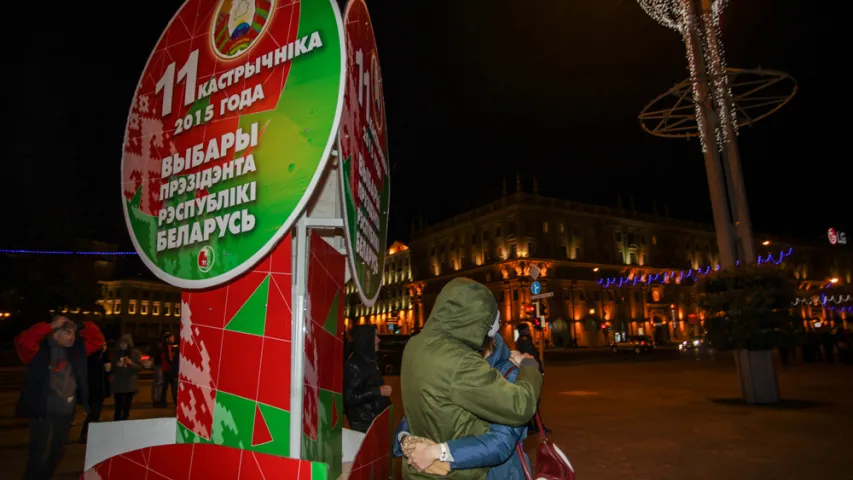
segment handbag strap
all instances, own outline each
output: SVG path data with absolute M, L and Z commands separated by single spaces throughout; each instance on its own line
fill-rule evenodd
M 518 442 L 516 446 L 516 451 L 520 461 L 525 480 L 533 480 L 531 472 L 528 464 L 525 457 L 521 442 Z

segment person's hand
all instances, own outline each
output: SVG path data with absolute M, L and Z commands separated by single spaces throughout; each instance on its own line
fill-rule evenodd
M 50 325 L 52 329 L 56 329 L 61 327 L 64 323 L 68 321 L 65 317 L 60 317 L 56 319 L 50 324 Z
M 510 361 L 517 366 L 518 366 L 521 361 L 523 357 L 523 354 L 516 350 L 512 350 L 510 353 Z
M 440 456 L 440 447 L 437 445 L 428 445 L 425 443 L 417 443 L 408 458 L 408 464 L 420 472 L 422 472 L 432 465 Z
M 389 397 L 392 393 L 392 387 L 389 385 L 382 385 L 380 388 L 380 392 L 382 396 Z

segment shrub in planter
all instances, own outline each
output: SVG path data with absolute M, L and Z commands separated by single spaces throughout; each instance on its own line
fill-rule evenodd
M 796 283 L 788 271 L 772 266 L 754 266 L 717 272 L 702 279 L 696 284 L 697 304 L 706 312 L 705 327 L 708 344 L 720 350 L 734 350 L 743 399 L 749 403 L 775 403 L 779 400 L 778 387 L 772 357 L 772 348 L 790 346 L 795 337 L 795 327 L 800 321 L 792 315 L 792 303 L 796 294 Z

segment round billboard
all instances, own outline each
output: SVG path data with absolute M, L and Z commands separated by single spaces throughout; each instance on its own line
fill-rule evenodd
M 180 288 L 206 288 L 227 282 L 254 266 L 276 245 L 304 208 L 322 174 L 337 135 L 344 92 L 343 76 L 345 72 L 342 19 L 335 0 L 189 0 L 182 6 L 165 29 L 150 57 L 137 86 L 126 127 L 122 160 L 122 203 L 128 230 L 142 261 L 161 279 Z
M 376 45 L 370 17 L 364 0 L 350 0 L 344 15 L 347 67 L 343 112 L 339 133 L 341 158 L 340 172 L 348 259 L 353 281 L 365 306 L 373 306 L 381 287 L 387 238 L 390 191 L 390 174 L 383 88 Z

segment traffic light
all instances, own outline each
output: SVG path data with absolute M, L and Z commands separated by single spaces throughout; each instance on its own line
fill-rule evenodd
M 539 315 L 546 319 L 549 318 L 549 305 L 547 299 L 544 300 L 544 301 L 540 303 L 540 308 Z
M 523 309 L 524 309 L 524 313 L 529 316 L 534 316 L 535 314 L 535 309 L 534 305 L 530 304 L 524 304 Z
M 532 320 L 533 325 L 535 329 L 540 330 L 542 329 L 542 325 L 541 318 L 539 317 L 533 317 Z

